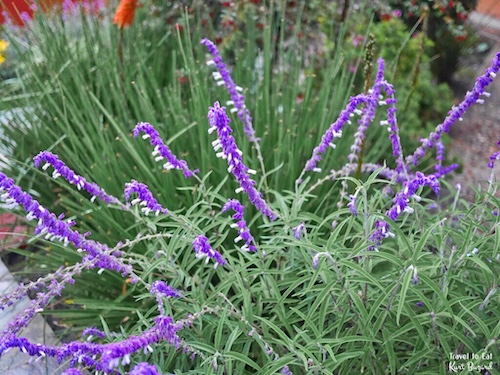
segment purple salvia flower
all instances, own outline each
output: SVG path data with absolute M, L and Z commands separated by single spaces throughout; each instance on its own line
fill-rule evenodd
M 416 303 L 417 308 L 418 307 L 423 307 L 423 302 L 419 301 Z
M 411 265 L 412 266 L 408 267 L 408 271 L 412 271 L 412 283 L 413 285 L 417 285 L 419 280 L 418 275 L 417 268 L 415 266 Z
M 349 196 L 350 200 L 347 206 L 349 208 L 350 212 L 353 216 L 358 216 L 358 213 L 356 205 L 357 203 L 357 198 L 355 195 L 351 195 Z
M 451 165 L 444 167 L 440 167 L 440 169 L 433 175 L 438 179 L 447 174 L 458 168 L 459 168 L 459 164 L 451 164 Z
M 457 106 L 452 107 L 444 121 L 436 127 L 435 131 L 430 133 L 429 137 L 421 141 L 422 145 L 417 148 L 414 153 L 406 158 L 406 163 L 408 164 L 412 163 L 417 166 L 419 161 L 425 155 L 426 149 L 433 147 L 438 140 L 440 140 L 443 133 L 448 133 L 451 127 L 457 120 L 461 120 L 463 116 L 471 105 L 478 102 L 480 103 L 485 100 L 480 99 L 480 95 L 489 95 L 485 91 L 485 89 L 494 79 L 500 68 L 500 51 L 494 58 L 490 67 L 486 69 L 485 73 L 479 77 L 478 77 L 472 90 L 466 94 L 464 100 Z
M 445 147 L 441 139 L 439 139 L 436 143 L 436 158 L 437 162 L 435 166 L 435 169 L 438 173 L 442 168 L 442 164 L 445 159 Z
M 105 373 L 111 373 L 119 364 L 126 365 L 130 363 L 130 356 L 140 350 L 144 350 L 144 352 L 153 352 L 152 345 L 162 342 L 166 342 L 178 349 L 181 345 L 181 341 L 176 332 L 185 326 L 179 323 L 174 323 L 172 318 L 167 316 L 160 316 L 155 319 L 154 325 L 139 336 L 132 336 L 120 342 L 105 344 L 101 344 L 86 342 L 80 342 L 76 341 L 64 344 L 59 347 L 40 344 L 34 344 L 25 338 L 19 338 L 14 335 L 10 335 L 4 339 L 0 340 L 0 355 L 12 348 L 17 348 L 24 353 L 32 357 L 55 357 L 60 364 L 65 358 L 70 358 L 70 367 L 75 368 L 78 366 L 87 367 L 91 367 L 98 371 L 102 371 Z
M 231 99 L 231 101 L 227 103 L 228 105 L 232 104 L 238 116 L 243 123 L 245 133 L 251 142 L 258 142 L 258 140 L 255 136 L 255 132 L 252 125 L 252 119 L 244 101 L 245 97 L 239 92 L 243 90 L 234 83 L 218 50 L 214 43 L 208 39 L 202 39 L 201 44 L 205 45 L 212 56 L 213 60 L 206 64 L 214 64 L 218 71 L 218 73 L 213 73 L 214 78 L 218 81 L 218 85 L 224 84 L 229 92 Z
M 288 375 L 293 375 L 292 371 L 290 370 L 288 366 L 284 366 L 281 371 L 281 374 Z
M 61 374 L 64 375 L 83 375 L 78 369 L 74 368 L 68 368 Z
M 52 176 L 55 180 L 60 175 L 70 183 L 76 186 L 78 190 L 83 189 L 92 195 L 91 201 L 93 202 L 96 197 L 108 204 L 112 203 L 115 204 L 119 204 L 119 200 L 113 196 L 106 193 L 105 190 L 100 187 L 95 183 L 88 183 L 85 178 L 76 174 L 60 160 L 58 156 L 48 151 L 43 151 L 34 157 L 34 165 L 38 168 L 44 161 L 45 165 L 41 169 L 46 170 L 51 164 L 54 169 Z
M 399 133 L 399 129 L 397 125 L 397 119 L 396 115 L 397 109 L 396 105 L 397 101 L 395 97 L 395 91 L 393 86 L 384 80 L 381 85 L 385 92 L 390 97 L 384 101 L 386 105 L 388 105 L 386 122 L 382 121 L 380 125 L 389 125 L 388 130 L 390 134 L 391 145 L 393 150 L 393 155 L 396 159 L 397 168 L 396 169 L 397 174 L 396 179 L 403 181 L 408 178 L 407 174 L 408 174 L 406 166 L 404 161 L 401 143 Z
M 322 156 L 329 147 L 335 148 L 335 144 L 333 142 L 334 138 L 342 138 L 342 129 L 344 125 L 350 121 L 350 115 L 356 112 L 357 107 L 368 100 L 367 96 L 362 94 L 350 98 L 349 102 L 346 107 L 341 113 L 337 119 L 324 134 L 320 143 L 313 151 L 311 158 L 307 161 L 304 169 L 301 174 L 301 177 L 307 171 L 311 170 L 319 173 L 321 169 L 317 167 L 317 163 L 321 160 Z
M 161 375 L 160 371 L 159 373 L 156 366 L 152 365 L 149 364 L 145 362 L 141 362 L 135 366 L 134 367 L 130 372 L 129 375 Z
M 422 172 L 417 172 L 415 178 L 404 183 L 404 189 L 398 193 L 394 199 L 394 204 L 392 208 L 387 211 L 386 215 L 393 221 L 397 219 L 401 212 L 407 212 L 412 213 L 413 209 L 408 206 L 409 198 L 413 196 L 417 199 L 420 199 L 415 194 L 417 190 L 420 186 L 429 185 L 433 190 L 437 194 L 439 194 L 440 188 L 439 182 L 435 175 L 425 176 Z
M 153 282 L 150 289 L 150 293 L 161 296 L 167 298 L 178 298 L 182 297 L 182 294 L 177 290 L 170 286 L 164 282 L 159 280 Z
M 133 132 L 134 137 L 136 137 L 142 132 L 145 134 L 141 137 L 144 139 L 150 139 L 150 142 L 155 148 L 152 154 L 155 158 L 155 162 L 166 159 L 168 161 L 163 166 L 166 170 L 175 169 L 182 170 L 186 178 L 193 176 L 199 170 L 192 171 L 189 169 L 186 161 L 180 160 L 172 153 L 167 145 L 166 146 L 159 134 L 151 124 L 145 122 L 141 122 L 136 125 Z
M 488 167 L 492 169 L 494 168 L 495 161 L 500 160 L 500 151 L 498 151 L 496 152 L 490 156 L 490 160 L 488 164 Z M 500 141 L 496 144 L 500 147 Z
M 72 223 L 65 222 L 43 207 L 27 193 L 23 192 L 19 186 L 15 185 L 13 180 L 7 177 L 0 171 L 0 199 L 10 205 L 22 205 L 26 211 L 28 220 L 37 219 L 38 224 L 34 234 L 48 234 L 55 238 L 60 240 L 66 244 L 72 243 L 76 247 L 78 251 L 85 251 L 90 257 L 99 259 L 96 266 L 103 268 L 120 272 L 124 275 L 133 275 L 132 268 L 130 265 L 124 265 L 123 262 L 114 256 L 106 254 L 109 249 L 106 245 L 86 239 L 86 234 L 82 234 L 77 231 L 71 229 Z
M 225 212 L 231 209 L 236 213 L 231 217 L 238 222 L 231 225 L 231 228 L 238 228 L 239 235 L 235 238 L 234 242 L 238 242 L 244 239 L 245 243 L 240 250 L 253 252 L 257 250 L 253 236 L 251 234 L 249 229 L 243 216 L 244 212 L 244 206 L 236 199 L 230 199 L 222 208 L 221 212 Z
M 90 327 L 85 329 L 84 329 L 82 333 L 82 336 L 88 336 L 86 341 L 90 341 L 94 338 L 93 337 L 101 338 L 101 339 L 106 337 L 106 333 L 94 327 Z
M 165 315 L 165 311 L 163 305 L 163 297 L 167 298 L 179 298 L 183 295 L 177 290 L 162 281 L 158 280 L 152 283 L 150 290 L 150 293 L 155 295 L 157 301 L 159 312 L 160 310 L 161 315 Z
M 206 264 L 211 258 L 215 260 L 214 269 L 218 265 L 225 266 L 226 262 L 220 253 L 212 248 L 209 242 L 208 238 L 202 235 L 198 235 L 192 243 L 195 251 L 197 258 L 201 258 L 206 257 Z
M 77 249 L 77 251 L 84 251 L 88 254 L 83 258 L 83 263 L 92 264 L 92 267 L 97 267 L 117 271 L 125 275 L 132 275 L 134 280 L 138 279 L 133 274 L 132 266 L 124 264 L 123 260 L 118 258 L 112 254 L 108 254 L 109 248 L 105 245 L 86 239 L 86 235 L 82 235 L 77 231 L 71 229 L 72 223 L 65 222 L 43 207 L 27 193 L 23 192 L 19 186 L 15 185 L 13 180 L 8 178 L 0 171 L 0 200 L 5 202 L 12 207 L 20 205 L 26 210 L 28 220 L 37 219 L 38 224 L 34 234 L 47 234 L 53 239 L 57 239 L 61 241 L 66 245 L 72 243 Z M 32 306 L 20 315 L 9 327 L 8 332 L 14 333 L 20 330 L 51 298 L 59 294 L 65 284 L 72 282 L 71 276 L 63 282 L 65 283 L 60 284 L 55 280 L 53 280 L 48 292 L 37 296 L 37 299 L 33 301 Z
M 495 217 L 497 217 L 499 215 L 499 211 L 497 210 L 493 210 L 493 212 L 492 212 Z
M 351 153 L 347 156 L 350 163 L 355 163 L 358 159 L 358 155 L 361 150 L 361 146 L 365 137 L 366 130 L 373 120 L 375 116 L 377 105 L 378 105 L 381 88 L 380 84 L 383 79 L 384 67 L 384 60 L 379 57 L 378 64 L 378 70 L 373 88 L 366 100 L 366 105 L 363 111 L 360 119 L 358 128 L 354 136 L 354 142 L 350 149 Z
M 166 215 L 168 213 L 168 209 L 162 207 L 154 197 L 146 185 L 141 183 L 133 179 L 131 182 L 125 184 L 124 194 L 127 202 L 128 202 L 132 194 L 137 194 L 137 198 L 129 202 L 133 205 L 137 205 L 144 206 L 141 210 L 145 215 L 149 215 L 150 212 L 154 212 L 157 217 L 161 213 Z
M 292 228 L 292 229 L 294 233 L 295 238 L 299 240 L 301 239 L 301 236 L 303 232 L 305 229 L 305 222 L 303 222 L 297 226 Z
M 254 186 L 257 183 L 249 177 L 249 173 L 253 174 L 257 173 L 243 164 L 242 159 L 242 153 L 238 148 L 234 139 L 231 135 L 232 130 L 229 125 L 230 119 L 226 116 L 225 107 L 220 107 L 219 103 L 215 102 L 213 107 L 210 107 L 208 117 L 210 126 L 209 133 L 217 129 L 218 139 L 211 143 L 216 151 L 222 150 L 215 155 L 227 160 L 229 166 L 228 171 L 234 175 L 240 186 L 236 191 L 237 193 L 244 191 L 248 196 L 251 203 L 260 211 L 272 221 L 276 219 L 277 215 L 270 209 L 260 193 Z
M 389 226 L 387 222 L 383 220 L 376 220 L 375 223 L 375 230 L 369 238 L 369 240 L 372 242 L 376 244 L 369 247 L 369 250 L 376 250 L 377 246 L 381 245 L 383 239 L 390 237 L 395 237 L 395 235 L 389 230 Z

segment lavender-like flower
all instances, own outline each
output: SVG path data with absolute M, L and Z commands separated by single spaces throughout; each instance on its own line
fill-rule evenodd
M 68 368 L 61 374 L 64 375 L 83 375 L 78 369 L 74 368 Z
M 34 157 L 34 165 L 38 168 L 42 162 L 46 162 L 42 168 L 45 171 L 51 164 L 54 169 L 52 176 L 55 180 L 60 175 L 70 183 L 76 186 L 78 190 L 83 189 L 92 195 L 91 201 L 93 202 L 96 197 L 108 204 L 112 203 L 115 204 L 119 204 L 119 200 L 113 196 L 106 193 L 105 190 L 100 187 L 95 183 L 88 183 L 85 178 L 76 174 L 60 160 L 58 156 L 48 151 L 43 151 Z
M 132 194 L 137 194 L 137 198 L 129 202 L 133 205 L 137 205 L 144 206 L 141 210 L 145 215 L 149 215 L 150 212 L 154 212 L 157 217 L 161 213 L 166 215 L 169 211 L 167 209 L 162 207 L 154 197 L 146 185 L 135 180 L 133 180 L 129 183 L 126 183 L 124 192 L 126 201 L 128 202 Z
M 381 121 L 381 125 L 388 125 L 389 137 L 391 141 L 391 145 L 393 150 L 393 155 L 396 159 L 396 165 L 397 163 L 396 171 L 398 173 L 395 178 L 399 181 L 403 181 L 408 178 L 407 174 L 408 174 L 405 162 L 404 162 L 402 149 L 396 115 L 397 109 L 396 102 L 394 86 L 385 81 L 381 81 L 381 85 L 387 95 L 390 97 L 383 102 L 388 105 L 387 114 L 387 121 Z
M 321 142 L 313 151 L 311 158 L 306 163 L 306 165 L 299 178 L 299 183 L 305 172 L 311 170 L 320 173 L 321 169 L 317 167 L 317 163 L 321 160 L 322 156 L 329 147 L 335 148 L 336 146 L 333 142 L 334 138 L 341 138 L 343 126 L 350 121 L 350 116 L 355 113 L 357 107 L 368 100 L 367 96 L 362 94 L 350 98 L 349 102 L 346 107 L 341 113 L 337 119 L 329 128 L 323 136 Z
M 358 216 L 357 205 L 357 198 L 355 195 L 351 195 L 349 196 L 350 200 L 347 206 L 349 208 L 350 212 L 353 216 Z
M 297 226 L 292 228 L 292 229 L 294 233 L 295 238 L 299 240 L 301 239 L 301 236 L 303 232 L 305 229 L 305 222 L 303 222 Z
M 445 147 L 441 139 L 439 139 L 436 143 L 436 160 L 437 162 L 435 166 L 435 169 L 437 172 L 441 170 L 443 161 L 445 160 Z
M 182 297 L 182 294 L 177 290 L 167 284 L 163 281 L 157 280 L 151 285 L 150 292 L 151 293 L 157 296 L 159 296 L 167 298 L 178 298 Z
M 155 319 L 155 324 L 139 336 L 132 336 L 120 342 L 105 344 L 101 344 L 86 342 L 70 342 L 59 347 L 40 344 L 34 344 L 25 338 L 18 338 L 14 334 L 0 340 L 0 356 L 11 348 L 18 348 L 24 353 L 32 357 L 55 357 L 60 364 L 65 358 L 70 358 L 70 368 L 76 368 L 80 366 L 93 367 L 97 371 L 102 371 L 105 373 L 111 373 L 120 363 L 127 366 L 131 361 L 131 355 L 141 350 L 148 352 L 153 352 L 152 345 L 162 342 L 166 342 L 178 349 L 181 345 L 181 341 L 176 332 L 185 326 L 181 323 L 174 323 L 172 318 L 168 316 L 160 316 Z
M 226 116 L 225 107 L 220 107 L 219 103 L 215 102 L 213 107 L 210 107 L 208 117 L 210 126 L 209 133 L 217 129 L 218 139 L 211 143 L 216 151 L 221 150 L 216 156 L 227 160 L 229 167 L 228 172 L 233 174 L 240 185 L 236 193 L 243 191 L 247 194 L 251 203 L 260 211 L 272 221 L 276 219 L 277 215 L 270 209 L 260 193 L 254 186 L 257 183 L 249 177 L 249 173 L 253 174 L 257 173 L 243 164 L 242 157 L 242 153 L 238 148 L 234 139 L 231 135 L 232 130 L 229 125 L 230 119 Z
M 101 338 L 101 339 L 106 337 L 106 333 L 100 330 L 95 327 L 89 327 L 85 329 L 84 329 L 82 333 L 82 336 L 87 336 L 87 341 L 91 341 L 93 338 L 94 337 Z
M 281 374 L 288 375 L 293 375 L 292 371 L 290 370 L 288 366 L 284 366 L 281 371 Z
M 151 285 L 150 292 L 151 294 L 155 295 L 157 301 L 159 312 L 160 310 L 161 315 L 165 315 L 163 304 L 163 297 L 168 298 L 166 299 L 173 298 L 179 298 L 183 295 L 177 290 L 167 284 L 163 281 L 157 280 Z
M 398 193 L 394 199 L 394 204 L 392 208 L 387 211 L 386 215 L 393 221 L 397 219 L 401 212 L 407 212 L 412 213 L 413 209 L 408 206 L 409 198 L 413 196 L 417 199 L 420 199 L 415 194 L 417 190 L 420 186 L 429 185 L 433 190 L 437 194 L 439 194 L 440 188 L 439 181 L 434 175 L 426 176 L 422 172 L 417 172 L 415 178 L 409 181 L 405 182 L 403 190 Z
M 375 230 L 369 238 L 370 241 L 374 243 L 374 245 L 369 246 L 369 250 L 377 250 L 377 246 L 380 246 L 383 240 L 384 239 L 390 237 L 395 237 L 395 236 L 390 230 L 389 226 L 387 222 L 383 220 L 376 220 L 375 223 Z
M 374 85 L 369 95 L 366 99 L 366 106 L 362 112 L 362 115 L 359 121 L 359 125 L 355 135 L 354 142 L 350 148 L 351 152 L 348 156 L 349 163 L 355 163 L 358 159 L 358 155 L 361 151 L 361 146 L 365 137 L 366 130 L 373 120 L 375 116 L 377 106 L 379 102 L 379 98 L 381 89 L 381 83 L 383 79 L 384 67 L 384 60 L 381 58 L 378 59 L 378 71 Z
M 175 169 L 182 170 L 186 178 L 193 176 L 199 170 L 191 171 L 188 167 L 187 162 L 183 160 L 179 160 L 170 150 L 168 146 L 163 141 L 159 134 L 151 124 L 145 122 L 141 122 L 136 125 L 133 132 L 134 137 L 136 137 L 142 132 L 145 134 L 141 137 L 144 139 L 150 139 L 151 145 L 155 146 L 154 150 L 152 154 L 155 158 L 155 161 L 160 161 L 165 159 L 168 161 L 163 166 L 166 170 Z
M 236 85 L 232 79 L 218 50 L 214 43 L 208 39 L 203 39 L 200 43 L 206 46 L 213 59 L 206 64 L 209 65 L 214 64 L 218 71 L 218 73 L 213 73 L 214 79 L 216 79 L 218 85 L 225 85 L 230 95 L 231 99 L 226 105 L 235 105 L 231 112 L 236 111 L 238 116 L 243 123 L 245 133 L 251 142 L 258 142 L 252 124 L 252 119 L 244 101 L 245 96 L 241 94 L 242 88 Z
M 197 258 L 201 258 L 206 257 L 206 264 L 211 259 L 215 259 L 214 269 L 219 265 L 224 266 L 226 262 L 220 253 L 212 248 L 209 242 L 208 238 L 202 235 L 198 235 L 192 243 L 195 251 Z
M 243 216 L 244 212 L 244 206 L 236 199 L 230 199 L 223 207 L 221 211 L 222 213 L 231 209 L 236 213 L 231 217 L 238 222 L 233 224 L 232 223 L 231 228 L 238 228 L 239 235 L 235 238 L 234 242 L 238 242 L 244 239 L 245 243 L 241 248 L 242 251 L 247 251 L 252 252 L 257 250 L 253 236 L 252 236 L 245 220 Z
M 451 127 L 457 120 L 461 120 L 463 116 L 471 105 L 475 103 L 481 103 L 485 101 L 479 97 L 482 95 L 489 96 L 485 89 L 493 80 L 496 76 L 500 68 L 500 52 L 498 52 L 492 62 L 492 65 L 488 68 L 486 70 L 484 74 L 478 77 L 472 90 L 466 94 L 464 99 L 458 106 L 454 106 L 448 113 L 448 115 L 443 122 L 437 126 L 434 132 L 431 132 L 428 138 L 421 140 L 422 145 L 417 148 L 413 155 L 408 156 L 406 159 L 407 164 L 413 163 L 414 165 L 418 165 L 419 160 L 424 156 L 427 149 L 433 147 L 437 141 L 441 139 L 443 133 L 448 133 Z
M 490 160 L 488 164 L 488 167 L 492 169 L 494 168 L 494 165 L 497 160 L 500 160 L 500 150 L 490 156 Z M 496 144 L 500 147 L 500 141 Z
M 129 374 L 130 375 L 161 375 L 160 371 L 159 373 L 156 366 L 152 365 L 149 364 L 145 362 L 141 362 L 135 366 Z
M 68 223 L 47 210 L 43 207 L 27 193 L 23 192 L 19 186 L 15 185 L 13 180 L 8 178 L 0 171 L 0 200 L 6 202 L 11 208 L 20 205 L 26 210 L 28 220 L 34 219 L 38 220 L 38 224 L 35 233 L 47 234 L 53 239 L 57 239 L 61 241 L 66 245 L 72 243 L 79 251 L 83 251 L 87 253 L 82 262 L 90 266 L 117 271 L 125 275 L 132 275 L 134 280 L 137 279 L 131 266 L 124 264 L 123 260 L 111 254 L 107 246 L 87 239 L 77 231 L 71 229 L 72 223 Z M 44 294 L 37 295 L 37 299 L 33 301 L 31 306 L 18 316 L 15 321 L 10 324 L 8 330 L 4 332 L 4 336 L 10 333 L 14 334 L 24 327 L 41 308 L 48 303 L 51 298 L 60 294 L 65 285 L 72 282 L 71 276 L 67 276 L 62 284 L 53 279 L 48 292 Z

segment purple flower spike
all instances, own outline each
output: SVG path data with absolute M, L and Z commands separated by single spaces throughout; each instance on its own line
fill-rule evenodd
M 344 125 L 350 121 L 350 116 L 355 113 L 357 107 L 368 100 L 368 97 L 364 95 L 358 95 L 354 97 L 351 97 L 346 107 L 341 113 L 338 118 L 330 127 L 323 136 L 321 142 L 313 151 L 311 158 L 306 162 L 306 166 L 301 174 L 301 176 L 307 171 L 311 170 L 317 172 L 321 172 L 321 168 L 317 168 L 317 163 L 321 160 L 322 156 L 329 147 L 335 148 L 336 146 L 333 142 L 334 138 L 342 138 L 342 129 Z
M 101 338 L 105 338 L 106 336 L 105 332 L 103 332 L 100 330 L 94 327 L 91 327 L 84 329 L 82 333 L 82 336 L 88 336 L 87 339 L 87 341 L 91 341 L 93 337 Z
M 369 238 L 369 240 L 372 242 L 376 244 L 369 247 L 369 250 L 377 250 L 377 246 L 381 246 L 383 239 L 390 237 L 395 237 L 395 235 L 391 232 L 390 232 L 388 223 L 383 220 L 376 220 L 375 223 L 375 230 Z
M 257 250 L 253 236 L 252 236 L 244 218 L 243 217 L 244 212 L 244 208 L 242 204 L 236 199 L 230 199 L 222 208 L 221 212 L 225 212 L 231 209 L 236 213 L 231 217 L 238 222 L 231 225 L 231 228 L 238 228 L 239 235 L 235 238 L 234 242 L 238 242 L 244 239 L 245 243 L 241 248 L 242 251 L 247 251 L 252 252 Z
M 294 233 L 295 238 L 299 240 L 301 239 L 301 236 L 303 232 L 305 229 L 305 222 L 303 222 L 297 226 L 292 228 L 292 229 Z
M 162 375 L 158 371 L 156 366 L 152 365 L 149 364 L 145 362 L 141 362 L 135 366 L 129 374 L 130 375 Z
M 202 235 L 198 235 L 192 243 L 195 251 L 197 258 L 201 258 L 206 257 L 206 264 L 212 257 L 216 262 L 213 267 L 215 268 L 219 265 L 224 266 L 226 263 L 221 254 L 212 248 L 209 242 L 208 238 Z
M 349 209 L 351 214 L 354 216 L 358 216 L 358 213 L 356 205 L 357 203 L 357 199 L 355 195 L 351 195 L 349 196 L 350 200 L 349 203 L 347 205 Z
M 158 280 L 151 285 L 150 292 L 155 295 L 157 301 L 159 312 L 160 310 L 161 315 L 165 315 L 165 311 L 163 306 L 163 297 L 168 298 L 166 299 L 173 298 L 179 298 L 183 295 L 177 290 L 162 281 Z
M 377 106 L 379 103 L 379 99 L 381 88 L 381 83 L 383 79 L 384 67 L 384 60 L 381 58 L 378 59 L 378 71 L 374 85 L 366 101 L 366 106 L 362 112 L 362 115 L 359 121 L 359 125 L 355 135 L 354 142 L 350 148 L 351 152 L 348 156 L 349 163 L 355 163 L 358 159 L 358 155 L 361 150 L 361 146 L 365 137 L 365 134 L 368 127 L 372 122 L 375 115 Z
M 164 282 L 159 280 L 156 281 L 152 283 L 150 291 L 153 295 L 154 294 L 168 298 L 178 298 L 182 297 L 182 294 L 177 290 L 170 286 Z
M 485 101 L 479 97 L 481 95 L 490 96 L 485 90 L 488 85 L 492 83 L 500 68 L 500 52 L 498 52 L 492 62 L 492 65 L 487 69 L 484 74 L 478 77 L 472 90 L 466 94 L 464 99 L 458 106 L 454 106 L 448 113 L 448 115 L 443 122 L 437 126 L 434 132 L 431 132 L 428 138 L 421 140 L 422 144 L 421 146 L 417 148 L 413 155 L 408 156 L 406 159 L 407 164 L 413 163 L 414 165 L 418 165 L 419 160 L 424 157 L 426 150 L 434 146 L 437 141 L 441 139 L 443 133 L 448 133 L 452 125 L 458 120 L 460 121 L 470 106 L 475 103 L 481 103 Z
M 54 169 L 52 176 L 55 180 L 60 175 L 70 183 L 76 186 L 78 190 L 83 189 L 92 195 L 91 201 L 93 202 L 96 197 L 108 204 L 112 203 L 115 204 L 119 204 L 119 200 L 116 198 L 106 193 L 105 190 L 100 187 L 95 183 L 88 183 L 85 178 L 76 174 L 60 160 L 58 156 L 48 151 L 43 151 L 34 157 L 34 165 L 38 168 L 42 162 L 46 162 L 42 168 L 45 171 L 51 164 Z
M 141 122 L 136 125 L 133 132 L 134 137 L 136 137 L 142 132 L 145 134 L 141 137 L 144 139 L 150 139 L 150 142 L 155 148 L 152 154 L 155 158 L 155 161 L 160 161 L 165 159 L 168 161 L 163 166 L 166 170 L 175 169 L 182 170 L 186 178 L 193 176 L 199 170 L 191 171 L 188 167 L 187 162 L 183 160 L 179 160 L 170 150 L 167 145 L 165 145 L 159 134 L 151 124 L 145 122 Z
M 74 368 L 68 368 L 70 369 L 66 369 L 62 374 L 63 375 L 83 375 L 78 369 Z
M 211 143 L 216 151 L 222 150 L 215 155 L 226 160 L 229 166 L 228 171 L 234 175 L 240 186 L 236 191 L 236 193 L 244 191 L 248 196 L 251 203 L 260 211 L 272 221 L 276 219 L 277 215 L 270 209 L 260 193 L 254 186 L 257 183 L 249 177 L 249 174 L 254 174 L 257 172 L 250 169 L 242 163 L 242 153 L 238 148 L 234 139 L 231 135 L 232 130 L 229 125 L 230 119 L 226 116 L 225 107 L 220 107 L 219 103 L 215 102 L 213 107 L 210 107 L 208 117 L 210 126 L 209 133 L 217 129 L 218 139 Z
M 413 209 L 408 206 L 409 198 L 413 196 L 418 200 L 421 198 L 415 195 L 417 190 L 420 186 L 429 185 L 433 190 L 437 194 L 439 194 L 440 188 L 439 182 L 435 175 L 426 176 L 420 172 L 416 172 L 415 178 L 404 183 L 404 189 L 398 193 L 394 199 L 394 205 L 391 209 L 387 211 L 386 215 L 393 221 L 397 219 L 401 212 L 405 212 L 412 213 Z
M 284 366 L 281 371 L 281 374 L 288 375 L 293 375 L 292 371 L 290 370 L 288 366 Z
M 130 183 L 126 183 L 124 192 L 126 201 L 128 202 L 130 198 L 131 194 L 136 193 L 138 197 L 130 202 L 132 205 L 136 205 L 145 206 L 140 210 L 146 214 L 144 215 L 149 215 L 150 212 L 154 212 L 157 217 L 161 213 L 166 215 L 168 213 L 168 209 L 162 207 L 153 196 L 146 185 L 139 182 L 133 179 Z
M 496 152 L 490 156 L 490 160 L 488 164 L 488 167 L 492 169 L 494 168 L 495 161 L 500 160 L 500 151 L 498 151 Z M 500 141 L 496 144 L 500 147 Z
M 242 89 L 234 83 L 218 50 L 214 43 L 208 39 L 202 39 L 201 44 L 205 45 L 214 59 L 206 64 L 210 65 L 214 64 L 218 71 L 218 73 L 213 73 L 213 75 L 216 80 L 218 85 L 224 84 L 229 92 L 231 99 L 232 100 L 226 104 L 230 105 L 234 105 L 234 109 L 231 112 L 235 111 L 244 125 L 244 129 L 245 133 L 251 142 L 258 142 L 258 140 L 255 136 L 255 132 L 252 125 L 252 119 L 249 111 L 246 107 L 244 102 L 245 96 L 240 93 Z

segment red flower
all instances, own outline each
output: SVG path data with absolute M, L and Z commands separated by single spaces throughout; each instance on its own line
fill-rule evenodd
M 121 29 L 132 24 L 135 16 L 135 11 L 138 6 L 138 0 L 121 0 L 116 11 L 114 18 L 113 23 L 117 24 L 120 29 Z
M 380 18 L 381 18 L 382 21 L 389 21 L 391 19 L 391 15 L 389 14 L 381 14 Z
M 178 31 L 183 31 L 183 26 L 181 24 L 177 23 L 176 22 L 175 27 Z

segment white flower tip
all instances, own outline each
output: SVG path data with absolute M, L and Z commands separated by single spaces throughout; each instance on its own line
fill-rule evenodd
M 146 140 L 146 139 L 150 138 L 150 135 L 148 134 L 143 134 L 142 137 L 142 139 Z

